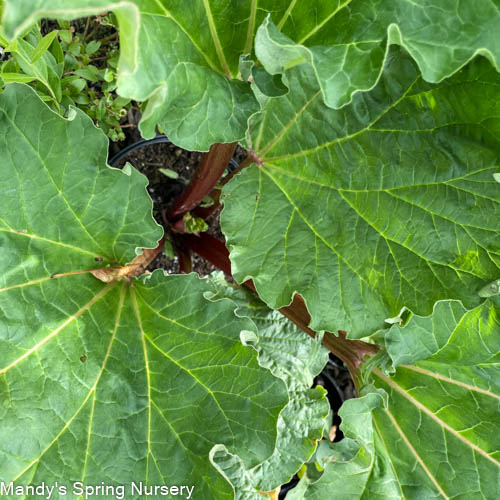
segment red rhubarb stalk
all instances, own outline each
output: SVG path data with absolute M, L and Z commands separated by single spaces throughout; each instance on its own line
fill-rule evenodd
M 222 144 L 220 143 L 213 144 L 208 152 L 204 154 L 191 180 L 185 189 L 173 204 L 167 215 L 169 220 L 173 222 L 181 218 L 186 213 L 199 205 L 202 201 L 214 188 L 227 167 L 234 153 L 237 143 Z
M 221 206 L 220 201 L 221 189 L 215 187 L 210 194 L 210 196 L 214 202 L 211 206 L 207 207 L 198 207 L 192 212 L 193 216 L 202 218 L 206 220 L 209 217 Z M 228 182 L 238 173 L 245 168 L 255 163 L 255 159 L 251 156 L 247 156 L 237 168 L 223 179 L 219 184 L 224 185 Z

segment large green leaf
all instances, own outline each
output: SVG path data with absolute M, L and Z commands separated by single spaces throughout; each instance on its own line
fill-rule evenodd
M 376 498 L 438 498 L 495 499 L 500 497 L 500 423 L 498 418 L 500 401 L 500 319 L 497 311 L 489 302 L 468 312 L 459 301 L 443 301 L 437 303 L 431 317 L 413 317 L 405 327 L 394 325 L 385 335 L 389 354 L 397 370 L 391 377 L 379 369 L 373 370 L 371 378 L 378 390 L 383 389 L 387 394 L 372 392 L 360 399 L 347 401 L 339 412 L 343 420 L 342 429 L 348 438 L 333 450 L 323 475 L 315 482 L 305 477 L 296 494 L 289 498 L 330 499 L 333 491 L 339 499 Z M 355 448 L 355 456 L 351 459 L 344 451 Z
M 162 232 L 151 217 L 152 204 L 145 190 L 146 178 L 130 167 L 122 171 L 106 167 L 106 138 L 83 113 L 77 111 L 66 121 L 48 109 L 27 85 L 11 84 L 0 97 L 0 198 L 0 393 L 0 471 L 3 482 L 65 484 L 80 481 L 89 486 L 104 483 L 127 485 L 126 498 L 140 498 L 129 489 L 132 481 L 153 485 L 193 485 L 198 498 L 232 498 L 232 488 L 207 460 L 212 447 L 220 443 L 239 456 L 248 468 L 257 465 L 274 452 L 278 414 L 287 401 L 285 384 L 258 365 L 256 351 L 241 344 L 240 331 L 255 332 L 253 321 L 234 315 L 235 304 L 226 299 L 211 303 L 202 295 L 211 289 L 194 275 L 166 276 L 159 270 L 141 280 L 131 279 L 103 283 L 91 274 L 78 271 L 125 264 L 135 257 L 135 247 L 154 247 Z
M 221 223 L 230 248 L 234 275 L 239 282 L 252 277 L 261 298 L 273 309 L 288 304 L 296 291 L 304 297 L 312 317 L 311 327 L 316 330 L 349 330 L 352 337 L 361 337 L 381 328 L 384 318 L 396 316 L 404 305 L 421 314 L 430 314 L 435 301 L 448 298 L 462 299 L 469 308 L 480 303 L 479 290 L 500 275 L 500 186 L 492 176 L 498 169 L 500 146 L 500 77 L 484 58 L 476 61 L 453 77 L 437 85 L 424 82 L 411 58 L 395 47 L 377 86 L 370 92 L 357 94 L 351 104 L 337 111 L 324 106 L 315 76 L 309 65 L 302 64 L 289 71 L 290 93 L 273 99 L 252 126 L 251 143 L 260 163 L 243 171 L 225 187 Z
M 238 304 L 238 314 L 252 319 L 257 327 L 257 337 L 251 331 L 243 335 L 244 341 L 257 349 L 260 365 L 268 368 L 285 382 L 289 391 L 290 401 L 281 413 L 278 422 L 278 435 L 274 452 L 267 460 L 255 467 L 248 469 L 237 455 L 231 453 L 222 445 L 212 449 L 211 458 L 214 463 L 235 487 L 237 500 L 262 500 L 259 491 L 270 491 L 288 482 L 297 471 L 311 456 L 328 425 L 330 408 L 323 389 L 318 386 L 312 389 L 313 379 L 323 368 L 328 360 L 328 352 L 317 339 L 312 339 L 277 311 L 273 311 L 249 292 L 227 283 L 222 275 L 211 277 L 211 282 L 215 289 L 215 294 L 211 297 L 228 297 Z
M 271 74 L 283 73 L 286 69 L 306 60 L 313 68 L 327 106 L 337 108 L 349 102 L 355 92 L 372 88 L 380 75 L 390 44 L 396 44 L 405 48 L 416 61 L 424 79 L 431 82 L 437 82 L 453 74 L 477 54 L 486 55 L 498 68 L 500 64 L 500 47 L 497 34 L 500 29 L 500 3 L 496 0 L 478 0 L 471 2 L 444 0 L 437 2 L 430 0 L 339 0 L 315 2 L 290 2 L 290 8 L 285 17 L 272 16 L 283 34 L 277 28 L 269 17 L 258 30 L 255 42 L 255 50 L 259 59 Z

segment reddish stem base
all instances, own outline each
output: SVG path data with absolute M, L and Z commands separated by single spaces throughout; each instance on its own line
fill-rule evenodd
M 211 146 L 209 152 L 204 154 L 191 180 L 180 196 L 175 202 L 167 215 L 169 220 L 173 222 L 181 218 L 186 213 L 199 205 L 205 196 L 212 192 L 228 165 L 238 144 L 237 143 L 223 144 L 218 143 Z

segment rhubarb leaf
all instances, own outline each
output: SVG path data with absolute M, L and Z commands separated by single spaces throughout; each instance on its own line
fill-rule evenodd
M 103 283 L 87 270 L 122 266 L 134 258 L 140 247 L 155 247 L 162 232 L 151 216 L 152 203 L 145 189 L 147 180 L 130 166 L 122 171 L 106 166 L 107 140 L 84 113 L 75 110 L 68 121 L 53 113 L 26 85 L 10 84 L 0 96 L 0 196 L 0 402 L 0 465 L 3 482 L 21 484 L 65 484 L 69 492 L 75 480 L 88 484 L 127 485 L 127 498 L 141 498 L 145 495 L 131 491 L 131 481 L 148 485 L 190 485 L 198 498 L 232 498 L 232 488 L 209 462 L 209 452 L 218 443 L 239 456 L 247 468 L 254 467 L 273 454 L 278 416 L 288 399 L 284 383 L 258 364 L 255 350 L 240 343 L 240 331 L 256 333 L 252 320 L 234 315 L 235 304 L 227 299 L 211 302 L 203 296 L 210 288 L 195 275 L 167 276 L 159 270 L 141 279 L 131 278 Z
M 320 387 L 311 388 L 314 378 L 323 368 L 328 360 L 328 351 L 316 340 L 309 337 L 280 313 L 269 309 L 264 303 L 247 291 L 226 282 L 222 274 L 213 274 L 210 280 L 214 290 L 210 298 L 228 297 L 238 305 L 237 314 L 252 319 L 257 327 L 257 335 L 247 332 L 242 334 L 245 343 L 253 345 L 258 352 L 259 364 L 269 369 L 287 384 L 290 400 L 281 413 L 278 422 L 278 435 L 274 452 L 266 461 L 251 469 L 247 468 L 238 456 L 229 452 L 225 446 L 215 447 L 211 453 L 211 459 L 221 472 L 235 487 L 236 499 L 259 500 L 261 491 L 270 491 L 287 482 L 311 456 L 323 434 L 324 429 L 328 427 L 329 407 L 324 390 Z
M 460 298 L 468 308 L 480 303 L 479 290 L 500 275 L 500 187 L 493 177 L 498 170 L 500 145 L 500 76 L 485 59 L 476 60 L 461 72 L 439 84 L 424 83 L 414 62 L 398 48 L 393 49 L 378 85 L 370 92 L 356 94 L 351 104 L 337 111 L 324 106 L 313 70 L 304 63 L 289 71 L 290 93 L 273 99 L 252 124 L 250 142 L 259 164 L 244 170 L 224 187 L 221 223 L 230 249 L 233 275 L 239 282 L 252 278 L 260 296 L 272 309 L 288 305 L 296 292 L 303 295 L 312 318 L 311 329 L 332 331 L 347 330 L 352 338 L 363 337 L 382 327 L 384 319 L 396 316 L 404 305 L 419 314 L 430 314 L 437 299 Z
M 269 16 L 259 28 L 255 40 L 255 52 L 265 69 L 272 74 L 286 74 L 287 69 L 302 62 L 307 62 L 313 69 L 325 101 L 329 107 L 338 108 L 348 103 L 356 92 L 369 90 L 375 85 L 380 75 L 391 44 L 403 46 L 416 62 L 425 80 L 436 83 L 453 74 L 478 54 L 488 57 L 496 67 L 500 67 L 500 48 L 497 37 L 500 27 L 500 13 L 497 3 L 486 0 L 471 2 L 443 1 L 438 3 L 427 0 L 408 1 L 402 0 L 376 0 L 324 1 L 314 3 L 290 2 L 290 8 L 281 19 L 273 15 L 277 28 Z
M 291 499 L 301 498 L 318 500 L 331 498 L 333 491 L 339 499 L 376 498 L 498 498 L 500 494 L 500 428 L 498 417 L 500 398 L 500 320 L 497 309 L 489 302 L 467 311 L 459 301 L 441 301 L 436 304 L 433 314 L 428 317 L 413 316 L 405 327 L 394 325 L 383 334 L 389 354 L 397 370 L 392 377 L 379 369 L 372 371 L 371 380 L 379 392 L 372 392 L 357 400 L 348 400 L 341 409 L 342 425 L 347 441 L 332 446 L 330 459 L 323 463 L 327 467 L 319 480 L 303 479 L 300 496 L 290 495 Z M 356 444 L 358 449 L 353 459 L 341 456 L 348 444 Z
M 2 212 L 0 219 L 0 233 L 3 238 L 15 238 L 18 254 L 12 249 L 5 248 L 2 254 L 9 273 L 0 278 L 11 283 L 36 280 L 49 274 L 97 268 L 109 264 L 126 264 L 133 260 L 143 247 L 154 248 L 163 231 L 152 219 L 152 201 L 145 195 L 147 179 L 131 167 L 121 171 L 106 167 L 108 140 L 82 111 L 72 108 L 70 120 L 63 119 L 49 109 L 28 85 L 8 84 L 1 95 L 0 120 L 1 174 Z M 119 203 L 117 193 L 124 193 L 127 197 Z M 17 262 L 20 256 L 27 261 Z

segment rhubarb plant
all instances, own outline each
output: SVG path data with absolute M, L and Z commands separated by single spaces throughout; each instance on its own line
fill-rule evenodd
M 107 166 L 107 140 L 82 111 L 72 108 L 64 117 L 44 104 L 30 86 L 9 82 L 0 96 L 0 485 L 13 498 L 25 498 L 27 485 L 66 485 L 53 498 L 80 497 L 71 485 L 127 486 L 126 498 L 161 498 L 166 490 L 201 499 L 276 499 L 279 488 L 299 472 L 300 483 L 286 494 L 288 499 L 359 498 L 498 498 L 500 494 L 500 367 L 499 281 L 500 277 L 500 51 L 496 34 L 500 28 L 498 1 L 326 1 L 200 1 L 8 0 L 2 4 L 2 36 L 13 43 L 42 18 L 70 19 L 113 11 L 119 23 L 120 43 L 117 89 L 119 96 L 143 102 L 141 133 L 152 138 L 158 125 L 177 146 L 206 152 L 191 182 L 165 213 L 164 221 L 185 272 L 192 252 L 203 256 L 243 286 L 228 283 L 220 274 L 201 279 L 193 274 L 170 275 L 146 269 L 164 247 L 167 236 L 153 218 L 146 178 L 128 164 L 122 171 Z M 324 389 L 312 386 L 330 351 L 342 359 L 351 372 L 359 397 L 346 401 L 340 411 L 344 440 L 330 442 L 331 417 Z M 205 219 L 221 206 L 222 242 L 203 232 Z M 238 141 L 249 153 L 236 172 L 221 179 Z M 194 233 L 185 221 L 201 221 Z

